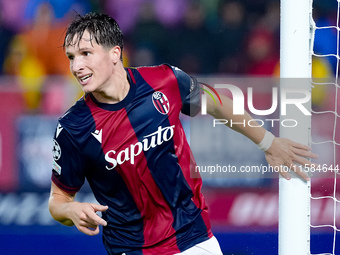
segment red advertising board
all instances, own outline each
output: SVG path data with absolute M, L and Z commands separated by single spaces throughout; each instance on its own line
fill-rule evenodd
M 245 190 L 239 189 L 211 189 L 205 188 L 203 192 L 205 196 L 209 209 L 211 222 L 214 229 L 221 231 L 241 232 L 262 231 L 277 231 L 279 218 L 279 195 L 277 190 L 270 189 L 262 190 L 259 188 Z M 311 201 L 310 216 L 312 228 L 321 231 L 333 232 L 334 222 L 340 222 L 340 212 L 338 203 L 334 203 L 340 195 L 337 191 L 336 195 L 324 192 L 325 185 L 331 192 L 332 188 L 332 179 L 323 179 L 324 186 L 318 190 L 317 188 L 312 192 Z M 283 213 L 292 213 L 290 212 L 280 212 Z
M 0 191 L 9 191 L 13 190 L 17 187 L 18 181 L 18 169 L 15 150 L 16 140 L 16 120 L 18 116 L 22 113 L 23 109 L 23 99 L 21 93 L 12 91 L 0 91 L 1 102 L 0 105 L 0 114 L 1 118 L 0 125 Z

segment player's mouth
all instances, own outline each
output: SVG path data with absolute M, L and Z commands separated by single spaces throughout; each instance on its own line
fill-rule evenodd
M 92 76 L 92 74 L 90 74 L 80 77 L 78 77 L 79 80 L 81 85 L 86 85 L 88 83 Z

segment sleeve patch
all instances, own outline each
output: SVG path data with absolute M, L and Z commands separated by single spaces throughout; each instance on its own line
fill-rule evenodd
M 54 171 L 59 175 L 61 175 L 61 168 L 55 161 L 54 159 L 53 162 L 52 166 Z

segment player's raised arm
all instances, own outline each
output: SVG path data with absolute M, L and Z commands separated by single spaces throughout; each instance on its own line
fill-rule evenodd
M 315 159 L 319 156 L 311 152 L 311 148 L 308 146 L 294 142 L 288 139 L 275 137 L 269 132 L 259 125 L 258 127 L 243 125 L 229 125 L 231 118 L 234 123 L 247 123 L 253 118 L 246 111 L 244 115 L 233 115 L 233 108 L 232 99 L 221 95 L 222 105 L 215 104 L 211 98 L 207 96 L 207 112 L 216 119 L 228 120 L 227 126 L 240 133 L 246 136 L 256 144 L 265 152 L 267 161 L 271 166 L 276 167 L 286 166 L 297 173 L 302 179 L 308 180 L 307 174 L 300 170 L 296 163 L 303 165 L 308 164 L 313 164 L 306 158 L 311 158 Z M 279 172 L 284 178 L 289 179 L 291 178 L 290 173 L 283 171 Z
M 96 212 L 101 211 L 106 211 L 109 207 L 91 203 L 82 203 L 74 201 L 75 194 L 69 194 L 62 190 L 52 182 L 50 195 L 49 202 L 49 209 L 51 214 L 54 219 L 67 226 L 71 226 L 75 225 L 82 233 L 89 235 L 95 235 L 99 233 L 99 225 L 106 226 L 107 222 L 96 214 Z

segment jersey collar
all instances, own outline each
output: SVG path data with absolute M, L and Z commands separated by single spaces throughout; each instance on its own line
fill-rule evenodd
M 100 102 L 90 93 L 88 95 L 93 102 L 99 107 L 105 110 L 112 111 L 117 111 L 122 109 L 126 107 L 133 99 L 135 95 L 136 91 L 136 83 L 132 73 L 131 69 L 126 68 L 127 77 L 130 85 L 130 88 L 128 93 L 126 97 L 121 101 L 117 103 L 113 104 L 109 104 Z

